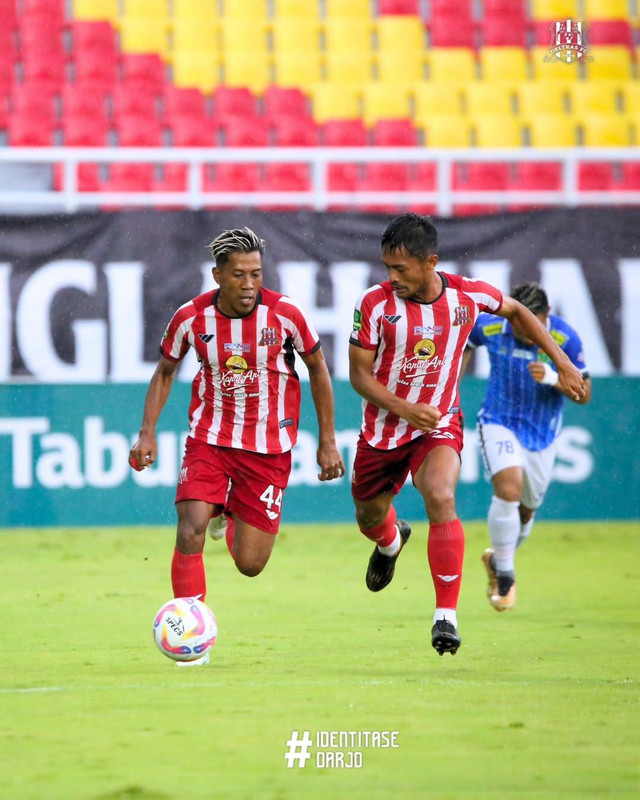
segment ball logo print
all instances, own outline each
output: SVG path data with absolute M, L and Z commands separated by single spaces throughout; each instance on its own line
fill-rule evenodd
M 209 651 L 215 643 L 217 635 L 217 624 L 214 614 L 206 604 L 193 597 L 171 599 L 161 607 L 155 617 L 153 627 L 154 641 L 161 652 L 174 661 L 187 662 L 199 659 Z

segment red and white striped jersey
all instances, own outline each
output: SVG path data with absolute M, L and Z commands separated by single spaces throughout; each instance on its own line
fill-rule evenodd
M 199 296 L 180 307 L 173 316 L 164 334 L 161 346 L 161 355 L 170 360 L 179 362 L 193 346 L 201 366 L 193 381 L 189 412 L 190 436 L 213 445 L 243 449 L 254 452 L 275 454 L 289 451 L 296 442 L 300 408 L 300 388 L 298 376 L 294 369 L 295 353 L 310 354 L 320 347 L 319 338 L 312 324 L 298 304 L 287 296 L 262 288 L 253 312 L 242 318 L 230 318 L 220 312 L 216 305 L 217 290 Z
M 502 305 L 502 294 L 498 289 L 482 281 L 438 272 L 443 281 L 443 291 L 431 304 L 397 298 L 388 281 L 371 287 L 360 296 L 355 307 L 353 331 L 350 338 L 351 344 L 376 352 L 373 368 L 374 377 L 391 392 L 413 403 L 420 402 L 437 407 L 442 415 L 438 428 L 444 428 L 449 424 L 453 415 L 459 412 L 458 382 L 462 356 L 467 340 L 479 313 L 486 310 L 496 313 Z M 393 449 L 425 433 L 395 415 L 365 400 L 363 410 L 362 436 L 370 445 L 379 449 Z

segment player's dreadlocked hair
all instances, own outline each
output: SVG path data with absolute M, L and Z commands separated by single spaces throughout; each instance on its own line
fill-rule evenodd
M 413 213 L 405 213 L 392 221 L 387 227 L 382 235 L 381 246 L 383 251 L 393 253 L 403 249 L 411 257 L 424 259 L 437 252 L 438 240 L 437 230 L 429 217 L 424 216 Z
M 257 252 L 263 255 L 265 250 L 265 241 L 261 239 L 248 227 L 238 229 L 225 230 L 212 241 L 207 247 L 213 259 L 216 263 L 216 266 L 220 267 L 227 263 L 231 254 L 235 252 L 242 252 L 246 253 Z
M 547 294 L 537 283 L 531 282 L 512 287 L 511 296 L 527 308 L 534 314 L 545 313 L 549 311 L 549 306 Z

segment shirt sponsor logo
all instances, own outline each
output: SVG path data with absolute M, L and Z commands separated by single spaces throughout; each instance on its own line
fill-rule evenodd
M 430 359 L 435 355 L 436 350 L 436 346 L 433 340 L 424 338 L 417 342 L 414 346 L 413 351 L 415 356 L 422 361 Z
M 361 311 L 356 309 L 354 312 L 353 323 L 353 331 L 356 332 L 360 331 L 362 327 L 362 315 Z
M 415 326 L 413 331 L 415 335 L 422 337 L 429 338 L 432 336 L 441 334 L 443 330 L 443 326 L 439 325 L 440 326 Z
M 294 422 L 292 418 L 286 418 L 279 421 L 279 428 L 283 428 L 293 426 Z
M 251 345 L 247 343 L 224 343 L 224 350 L 227 352 L 240 353 L 249 352 L 251 349 Z

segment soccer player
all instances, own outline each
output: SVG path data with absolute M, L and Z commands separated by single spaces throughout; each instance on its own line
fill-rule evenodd
M 510 295 L 534 314 L 584 378 L 585 392 L 577 398 L 516 319 L 508 322 L 487 314 L 480 315 L 470 335 L 463 360 L 463 372 L 474 349 L 484 345 L 488 349 L 490 370 L 484 402 L 478 414 L 478 427 L 481 451 L 486 471 L 492 482 L 493 494 L 488 513 L 489 535 L 492 547 L 485 550 L 482 559 L 488 574 L 487 596 L 491 605 L 498 611 L 513 610 L 516 600 L 515 551 L 528 537 L 533 526 L 535 512 L 541 505 L 550 481 L 555 458 L 556 440 L 561 428 L 565 396 L 579 404 L 590 402 L 591 384 L 584 361 L 581 341 L 575 330 L 558 316 L 551 314 L 546 293 L 536 283 L 526 283 L 514 288 Z
M 540 322 L 525 306 L 485 282 L 437 271 L 437 231 L 430 218 L 408 213 L 394 219 L 382 234 L 381 249 L 388 280 L 365 291 L 357 301 L 350 344 L 350 377 L 353 387 L 363 398 L 363 421 L 357 446 L 352 483 L 357 522 L 362 534 L 376 543 L 366 571 L 366 586 L 372 591 L 381 591 L 392 579 L 397 558 L 412 532 L 406 522 L 397 519 L 392 502 L 411 471 L 413 483 L 422 496 L 429 521 L 428 559 L 437 598 L 430 643 L 439 654 L 456 653 L 461 643 L 457 628 L 457 605 L 460 588 L 464 549 L 464 531 L 455 509 L 455 491 L 459 475 L 462 444 L 462 417 L 458 393 L 459 372 L 467 339 L 480 312 L 488 311 L 510 320 L 547 353 L 556 366 L 563 386 L 576 400 L 584 395 L 583 377 Z
M 193 381 L 189 414 L 190 428 L 175 497 L 178 518 L 177 537 L 170 571 L 174 596 L 206 597 L 206 582 L 203 553 L 206 530 L 212 517 L 227 516 L 227 541 L 238 571 L 249 577 L 259 575 L 269 559 L 279 527 L 283 498 L 291 467 L 291 450 L 297 439 L 301 387 L 294 367 L 296 351 L 306 364 L 318 422 L 319 442 L 317 453 L 321 482 L 344 476 L 345 468 L 335 442 L 333 389 L 318 336 L 306 314 L 293 299 L 262 287 L 262 258 L 266 244 L 251 229 L 225 230 L 207 246 L 215 262 L 212 273 L 219 288 L 192 299 L 177 310 L 163 335 L 161 356 L 147 391 L 139 437 L 130 452 L 130 462 L 137 470 L 152 465 L 157 457 L 156 424 L 169 395 L 179 363 L 193 346 L 201 366 Z

